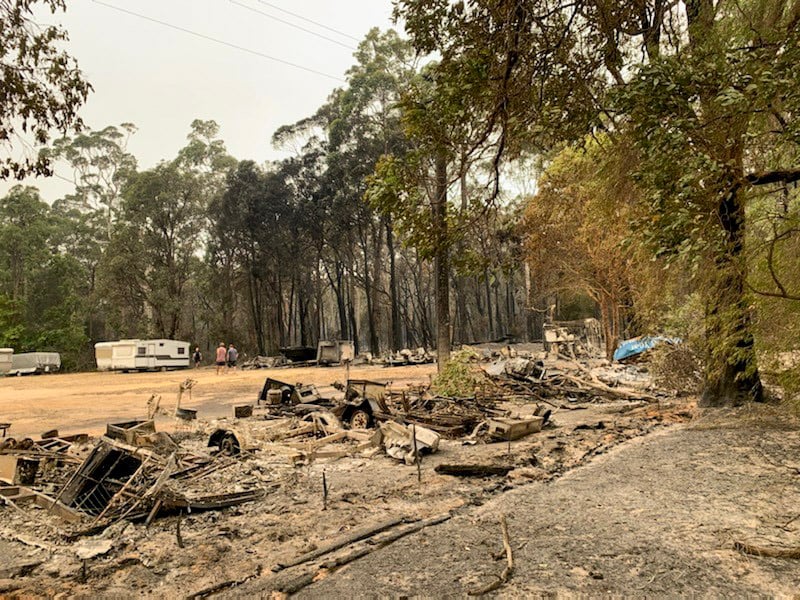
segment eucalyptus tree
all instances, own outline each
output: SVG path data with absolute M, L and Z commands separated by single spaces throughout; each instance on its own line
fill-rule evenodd
M 84 323 L 87 311 L 83 299 L 87 293 L 87 277 L 82 265 L 66 248 L 64 243 L 69 231 L 69 223 L 65 221 L 42 200 L 37 189 L 32 187 L 15 186 L 0 202 L 0 344 L 13 347 L 18 351 L 31 350 L 56 350 L 65 354 L 64 363 L 66 368 L 77 367 L 87 350 Z
M 422 258 L 434 263 L 437 362 L 441 368 L 449 358 L 451 343 L 450 289 L 452 252 L 458 242 L 468 232 L 464 225 L 482 197 L 491 202 L 498 196 L 498 189 L 486 189 L 484 184 L 469 185 L 469 172 L 486 159 L 486 152 L 477 149 L 478 137 L 483 137 L 482 126 L 477 125 L 476 108 L 463 100 L 461 86 L 446 81 L 436 64 L 430 64 L 410 80 L 403 90 L 398 103 L 401 113 L 401 123 L 410 148 L 403 155 L 385 154 L 377 165 L 366 195 L 371 204 L 382 213 L 392 215 L 398 228 L 408 244 L 418 249 Z
M 362 268 L 358 270 L 367 305 L 368 338 L 370 350 L 376 353 L 380 350 L 378 323 L 381 298 L 385 297 L 390 307 L 388 337 L 392 351 L 401 347 L 394 233 L 391 213 L 386 212 L 379 217 L 363 200 L 368 180 L 380 158 L 387 155 L 401 157 L 410 149 L 401 121 L 400 98 L 417 70 L 416 57 L 410 45 L 392 30 L 381 33 L 378 29 L 372 29 L 360 44 L 355 54 L 356 62 L 347 72 L 348 85 L 331 96 L 328 109 L 332 117 L 328 130 L 328 166 L 337 184 L 343 210 L 349 212 L 356 230 L 356 242 L 361 251 Z M 384 233 L 386 238 L 386 252 L 389 262 L 387 295 L 382 284 L 383 244 Z
M 200 237 L 204 227 L 205 209 L 201 201 L 203 192 L 201 181 L 194 174 L 181 171 L 174 163 L 160 163 L 153 169 L 139 173 L 132 177 L 124 188 L 120 219 L 117 223 L 102 263 L 103 289 L 115 310 L 117 327 L 131 335 L 140 333 L 172 338 L 186 330 L 184 318 L 187 288 L 196 269 L 200 247 Z
M 202 231 L 197 240 L 198 247 L 205 250 L 206 258 L 190 280 L 187 293 L 191 316 L 191 325 L 186 335 L 211 351 L 219 339 L 239 339 L 238 298 L 232 265 L 232 249 L 214 244 L 214 219 L 209 207 L 225 190 L 225 183 L 229 172 L 236 167 L 238 161 L 229 154 L 224 142 L 221 138 L 219 125 L 213 120 L 193 119 L 186 137 L 186 145 L 179 150 L 172 162 L 179 171 L 197 180 L 199 194 L 197 201 L 206 212 Z
M 51 159 L 64 159 L 73 170 L 74 192 L 63 199 L 60 203 L 70 208 L 75 208 L 97 224 L 106 242 L 110 239 L 113 226 L 119 212 L 123 188 L 129 178 L 136 173 L 137 162 L 134 156 L 127 151 L 127 144 L 130 138 L 136 131 L 136 127 L 130 123 L 123 123 L 118 126 L 108 126 L 101 130 L 85 130 L 71 137 L 66 136 L 54 141 L 52 147 L 44 151 Z
M 388 304 L 387 337 L 392 348 L 397 350 L 401 344 L 401 326 L 396 268 L 395 234 L 390 212 L 380 215 L 364 201 L 366 182 L 382 155 L 403 156 L 408 144 L 400 121 L 399 99 L 417 67 L 411 47 L 393 31 L 383 32 L 373 29 L 360 44 L 355 54 L 356 62 L 347 72 L 347 85 L 334 91 L 323 106 L 312 116 L 279 130 L 273 139 L 284 146 L 300 141 L 299 157 L 292 160 L 288 170 L 296 198 L 318 217 L 317 229 L 310 237 L 324 243 L 319 246 L 322 269 L 335 296 L 341 335 L 358 340 L 358 318 L 356 314 L 354 282 L 362 289 L 366 305 L 367 341 L 371 352 L 380 352 L 382 312 Z M 385 285 L 384 256 L 388 257 L 388 292 Z
M 224 193 L 212 201 L 210 211 L 214 225 L 211 234 L 210 253 L 220 252 L 222 248 L 231 253 L 232 261 L 228 266 L 237 280 L 241 277 L 257 352 L 262 355 L 275 354 L 284 340 L 282 282 L 286 266 L 292 259 L 287 253 L 291 212 L 287 187 L 281 172 L 265 172 L 252 161 L 242 161 L 228 174 Z

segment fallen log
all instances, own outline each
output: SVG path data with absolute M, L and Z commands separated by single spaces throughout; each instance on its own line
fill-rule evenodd
M 800 547 L 790 547 L 786 548 L 762 546 L 754 544 L 750 544 L 745 542 L 736 541 L 734 544 L 734 549 L 750 555 L 775 558 L 800 559 Z
M 629 400 L 645 400 L 651 402 L 658 402 L 658 399 L 654 396 L 634 389 L 622 387 L 611 387 L 599 380 L 599 378 L 587 368 L 579 363 L 575 361 L 574 366 L 588 377 L 589 380 L 584 379 L 582 380 L 566 374 L 561 375 L 565 378 L 577 384 L 581 383 L 590 388 L 618 397 Z
M 371 545 L 359 547 L 344 554 L 324 562 L 290 579 L 282 581 L 276 579 L 271 586 L 271 590 L 288 594 L 293 594 L 314 582 L 320 570 L 331 570 L 354 561 L 386 546 L 404 537 L 427 527 L 445 522 L 451 518 L 451 514 L 446 514 L 416 522 L 401 530 L 392 532 L 382 538 L 369 540 Z
M 310 552 L 304 554 L 288 562 L 276 564 L 272 569 L 273 572 L 278 572 L 284 569 L 305 563 L 330 553 L 341 548 L 377 534 L 400 524 L 410 522 L 404 517 L 389 520 L 372 527 L 360 529 L 352 534 L 334 542 Z
M 513 470 L 514 466 L 500 466 L 472 464 L 442 464 L 435 467 L 435 472 L 440 474 L 465 477 L 478 477 L 501 476 L 507 475 L 509 471 Z

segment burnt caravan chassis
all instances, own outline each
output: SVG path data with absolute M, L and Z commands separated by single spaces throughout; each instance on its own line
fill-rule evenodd
M 322 397 L 313 385 L 292 385 L 271 378 L 267 378 L 258 399 L 258 405 L 269 407 L 271 401 L 278 402 L 277 393 L 270 394 L 270 390 L 280 390 L 280 405 L 291 405 L 295 414 L 311 413 L 323 409 L 331 412 L 347 426 L 353 429 L 361 429 L 373 426 L 376 419 L 389 413 L 384 400 L 385 384 L 366 380 L 350 379 L 344 389 L 346 398 L 337 402 Z

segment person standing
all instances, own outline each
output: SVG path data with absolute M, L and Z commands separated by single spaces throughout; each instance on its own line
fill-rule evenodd
M 224 342 L 220 342 L 220 343 L 216 350 L 215 363 L 216 361 L 216 374 L 219 375 L 221 371 L 225 368 L 226 364 L 226 358 L 227 354 Z
M 227 364 L 228 370 L 235 370 L 238 357 L 238 352 L 234 345 L 231 343 L 228 348 L 227 353 Z
M 199 368 L 200 364 L 202 360 L 202 355 L 200 351 L 199 347 L 196 347 L 193 356 L 194 368 Z

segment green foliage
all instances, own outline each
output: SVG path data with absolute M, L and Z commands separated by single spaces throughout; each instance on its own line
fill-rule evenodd
M 25 327 L 23 316 L 24 308 L 20 300 L 14 300 L 5 294 L 0 294 L 0 347 L 11 348 L 19 347 L 24 335 Z
M 35 188 L 16 186 L 0 203 L 0 311 L 0 345 L 12 347 L 18 352 L 36 350 L 51 350 L 64 353 L 64 369 L 76 368 L 90 351 L 84 325 L 89 311 L 85 301 L 87 274 L 82 263 L 76 257 L 60 252 L 71 228 L 57 212 L 41 201 Z
M 760 389 L 753 346 L 746 260 L 747 203 L 755 193 L 772 193 L 800 179 L 800 71 L 796 68 L 800 57 L 797 3 L 783 0 L 760 0 L 732 3 L 694 2 L 690 3 L 522 2 L 431 3 L 421 0 L 400 0 L 395 7 L 417 49 L 442 57 L 431 76 L 446 98 L 451 88 L 460 89 L 462 101 L 483 116 L 470 122 L 486 124 L 479 142 L 469 150 L 474 156 L 494 149 L 495 159 L 527 150 L 551 149 L 561 143 L 578 141 L 603 129 L 610 133 L 612 153 L 630 145 L 631 162 L 641 194 L 641 210 L 632 215 L 635 235 L 645 241 L 655 256 L 681 266 L 704 297 L 708 396 L 728 401 L 734 396 L 758 395 Z M 773 281 L 776 296 L 792 297 Z M 599 221 L 607 226 L 619 223 L 618 219 Z
M 0 143 L 13 151 L 19 136 L 30 135 L 37 146 L 46 144 L 53 129 L 65 133 L 71 129 L 81 127 L 82 123 L 77 112 L 87 98 L 91 88 L 73 59 L 60 48 L 67 37 L 66 31 L 57 26 L 40 26 L 34 19 L 33 12 L 37 4 L 41 4 L 54 13 L 67 9 L 65 0 L 9 0 L 0 3 L 0 79 L 3 91 L 0 103 Z M 13 177 L 19 180 L 30 174 L 51 175 L 49 156 L 43 154 L 35 158 L 6 156 L 0 160 L 0 180 Z
M 150 334 L 158 337 L 175 338 L 182 330 L 182 320 L 187 289 L 196 263 L 204 221 L 201 181 L 194 173 L 181 171 L 174 163 L 162 163 L 153 169 L 133 176 L 123 190 L 122 217 L 115 227 L 110 243 L 103 256 L 99 271 L 101 275 L 101 291 L 110 301 L 118 323 L 145 326 Z M 146 305 L 152 313 L 152 320 L 141 319 Z
M 478 363 L 480 357 L 477 352 L 467 346 L 458 351 L 452 353 L 450 358 L 437 375 L 432 382 L 431 390 L 436 394 L 447 397 L 474 397 L 477 392 L 488 385 L 489 379 Z
M 137 128 L 132 123 L 124 123 L 119 126 L 108 126 L 101 130 L 86 130 L 72 137 L 65 136 L 55 141 L 51 147 L 42 152 L 52 159 L 62 159 L 68 162 L 74 171 L 75 191 L 64 198 L 58 204 L 67 210 L 74 210 L 88 218 L 87 222 L 103 232 L 104 241 L 108 241 L 114 223 L 119 216 L 122 189 L 128 179 L 135 174 L 137 166 L 135 157 L 127 151 L 127 141 Z

